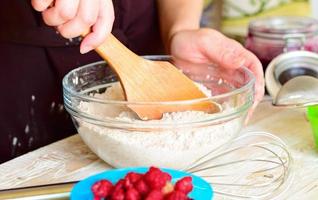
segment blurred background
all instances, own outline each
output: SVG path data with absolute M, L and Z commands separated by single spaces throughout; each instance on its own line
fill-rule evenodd
M 262 17 L 275 16 L 308 16 L 318 18 L 318 0 L 239 0 L 241 1 L 233 0 L 205 0 L 205 6 L 204 13 L 202 17 L 202 26 L 207 27 L 212 27 L 216 29 L 220 30 L 227 35 L 232 37 L 242 42 L 247 34 L 248 29 L 248 25 L 251 20 Z

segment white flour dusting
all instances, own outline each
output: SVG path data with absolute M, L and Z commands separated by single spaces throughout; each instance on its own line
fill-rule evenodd
M 87 145 L 100 157 L 108 163 L 115 167 L 142 166 L 148 166 L 153 165 L 161 167 L 180 168 L 184 168 L 202 156 L 214 149 L 224 144 L 236 136 L 241 127 L 242 121 L 242 117 L 230 121 L 222 124 L 197 127 L 175 127 L 168 129 L 154 130 L 155 126 L 162 124 L 173 124 L 183 122 L 190 122 L 201 120 L 203 121 L 209 118 L 211 114 L 198 111 L 192 111 L 169 113 L 165 113 L 161 120 L 140 121 L 132 111 L 125 107 L 100 105 L 96 103 L 80 102 L 79 108 L 83 112 L 104 120 L 111 119 L 134 124 L 153 124 L 154 128 L 150 131 L 142 130 L 136 128 L 133 130 L 108 127 L 99 126 L 85 122 L 79 119 L 79 133 Z M 95 94 L 94 97 L 107 100 L 124 100 L 124 95 L 119 83 L 115 83 L 102 94 Z M 197 85 L 206 95 L 211 96 L 211 91 L 201 85 Z

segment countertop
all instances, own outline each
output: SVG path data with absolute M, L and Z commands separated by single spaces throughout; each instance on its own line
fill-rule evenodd
M 93 153 L 88 148 L 82 141 L 78 134 L 70 137 L 31 152 L 0 165 L 0 190 L 12 188 L 54 183 L 63 182 L 76 181 L 110 168 L 107 164 L 102 161 Z M 279 199 L 297 200 L 312 200 L 318 198 L 318 153 L 314 146 L 313 138 L 310 126 L 305 114 L 305 109 L 296 109 L 276 108 L 271 105 L 270 99 L 266 97 L 257 108 L 247 127 L 242 131 L 265 131 L 273 134 L 284 140 L 288 146 L 294 160 L 293 168 L 294 174 L 294 180 L 288 191 L 283 194 Z

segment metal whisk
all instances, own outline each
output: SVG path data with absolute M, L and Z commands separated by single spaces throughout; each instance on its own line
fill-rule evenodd
M 224 146 L 220 149 L 216 151 L 210 152 L 200 159 L 195 162 L 184 170 L 202 177 L 211 184 L 215 193 L 217 194 L 216 199 L 271 199 L 276 198 L 289 187 L 292 177 L 291 171 L 292 159 L 283 141 L 277 137 L 265 132 L 252 132 L 244 135 Z

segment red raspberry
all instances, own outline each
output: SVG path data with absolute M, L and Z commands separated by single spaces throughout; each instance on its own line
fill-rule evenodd
M 148 172 L 158 172 L 162 173 L 162 172 L 159 168 L 155 167 L 153 167 L 153 166 L 149 168 Z
M 187 194 L 191 192 L 193 188 L 192 181 L 192 177 L 188 176 L 190 177 L 185 177 L 177 181 L 175 185 L 175 190 L 179 191 L 187 195 Z
M 128 189 L 133 187 L 133 183 L 129 180 L 131 179 L 125 178 L 124 181 L 124 187 L 127 191 Z
M 111 200 L 124 200 L 125 198 L 125 193 L 123 188 L 118 188 L 116 191 L 115 189 L 111 196 Z
M 91 189 L 95 197 L 105 198 L 109 196 L 111 194 L 113 187 L 112 183 L 107 180 L 101 180 L 99 181 L 98 181 L 92 185 Z
M 125 196 L 125 200 L 139 200 L 141 199 L 140 195 L 138 191 L 132 187 L 133 188 L 129 188 L 126 192 Z
M 172 178 L 170 174 L 166 173 L 163 173 L 162 176 L 164 177 L 161 177 L 167 181 L 165 182 L 171 182 Z
M 121 179 L 115 184 L 112 195 L 111 196 L 111 200 L 123 200 L 125 196 L 124 187 L 124 179 Z
M 147 196 L 145 199 L 146 200 L 163 200 L 164 198 L 164 197 L 163 193 L 159 190 L 152 190 Z
M 163 172 L 159 169 L 154 167 L 151 167 L 148 172 L 144 175 L 144 179 L 148 185 L 149 185 L 151 189 L 161 189 L 166 185 L 167 181 L 171 181 L 171 176 L 167 173 Z
M 140 180 L 143 176 L 142 174 L 137 173 L 133 172 L 129 172 L 125 177 L 125 179 L 130 179 L 128 180 L 132 183 L 135 183 Z
M 189 199 L 186 194 L 182 193 L 184 192 L 176 191 L 174 191 L 171 193 L 167 196 L 166 196 L 165 200 L 189 200 Z
M 147 194 L 149 192 L 149 188 L 147 184 L 146 184 L 144 180 L 140 179 L 142 180 L 139 180 L 136 184 L 135 182 L 135 186 L 134 186 L 139 193 L 143 196 Z
M 114 191 L 119 189 L 123 189 L 124 185 L 124 179 L 120 179 L 115 185 L 114 187 Z
M 93 200 L 102 200 L 102 198 L 97 196 L 94 196 Z

